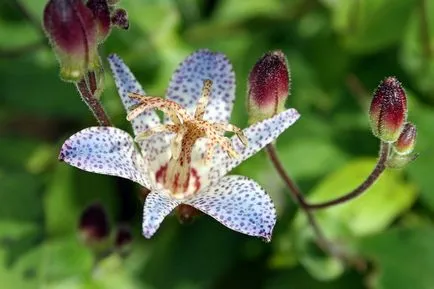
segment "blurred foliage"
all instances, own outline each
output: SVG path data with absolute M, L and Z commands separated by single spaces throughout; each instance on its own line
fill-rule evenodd
M 247 122 L 244 106 L 247 74 L 257 59 L 266 51 L 280 48 L 288 57 L 292 74 L 292 91 L 287 106 L 296 107 L 302 114 L 300 121 L 281 136 L 277 146 L 285 165 L 311 200 L 319 201 L 342 194 L 359 183 L 373 166 L 379 145 L 368 127 L 367 110 L 371 93 L 383 77 L 394 75 L 404 84 L 409 96 L 409 117 L 418 127 L 418 159 L 405 170 L 386 172 L 378 183 L 362 197 L 350 203 L 315 213 L 324 231 L 338 245 L 366 262 L 366 268 L 343 268 L 340 263 L 323 254 L 313 243 L 313 235 L 303 216 L 292 203 L 284 186 L 261 152 L 239 167 L 235 172 L 255 178 L 272 195 L 278 209 L 279 218 L 271 245 L 231 231 L 204 215 L 188 226 L 181 226 L 175 218 L 168 218 L 151 241 L 140 236 L 141 203 L 137 196 L 139 188 L 125 180 L 83 172 L 56 161 L 60 144 L 74 131 L 97 124 L 72 86 L 59 80 L 57 62 L 41 29 L 42 10 L 47 0 L 8 0 L 0 2 L 0 184 L 0 288 L 163 288 L 185 289 L 208 288 L 315 288 L 434 289 L 434 199 L 432 170 L 434 162 L 434 132 L 434 0 L 249 0 L 122 0 L 119 4 L 129 12 L 130 27 L 128 31 L 114 30 L 100 51 L 104 59 L 110 53 L 117 53 L 128 63 L 150 95 L 163 95 L 172 71 L 184 57 L 200 47 L 226 53 L 234 65 L 237 76 L 237 98 L 232 120 L 243 128 Z M 93 201 L 100 201 L 107 209 L 113 224 L 130 224 L 134 229 L 134 243 L 128 256 L 112 254 L 96 263 L 94 252 L 80 243 L 77 234 L 77 221 L 82 210 Z M 114 123 L 121 128 L 129 129 L 111 77 L 106 69 L 103 102 Z

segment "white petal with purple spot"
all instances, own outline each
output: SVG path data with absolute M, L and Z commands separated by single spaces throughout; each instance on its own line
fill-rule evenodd
M 149 173 L 146 171 L 147 165 L 145 161 L 135 148 L 133 140 L 129 134 L 117 128 L 111 127 L 89 127 L 73 135 L 67 140 L 63 144 L 60 152 L 59 159 L 71 165 L 86 171 L 102 174 L 117 176 L 129 179 L 138 183 L 145 187 L 149 187 Z
M 112 53 L 108 58 L 118 92 L 121 98 L 123 104 L 127 112 L 130 107 L 137 104 L 137 100 L 134 100 L 128 97 L 128 93 L 136 93 L 146 95 L 140 84 L 135 78 L 127 65 L 116 55 Z M 136 118 L 131 121 L 132 125 L 135 135 L 148 129 L 160 123 L 160 119 L 154 110 L 144 112 Z
M 197 195 L 183 202 L 194 207 L 209 215 L 230 229 L 252 236 L 262 237 L 267 241 L 271 240 L 272 231 L 276 221 L 276 213 L 273 202 L 267 193 L 255 182 L 245 177 L 239 176 L 226 176 L 213 186 L 206 188 Z
M 212 167 L 211 168 L 208 175 L 209 182 L 213 184 L 242 162 L 250 157 L 259 151 L 268 144 L 275 140 L 278 136 L 296 121 L 300 116 L 298 112 L 294 109 L 288 109 L 283 112 L 273 117 L 253 125 L 243 130 L 244 135 L 247 137 L 248 141 L 247 147 L 243 145 L 237 136 L 232 136 L 231 141 L 233 146 L 239 155 L 235 158 L 230 157 L 219 147 L 216 151 L 213 157 L 213 164 L 219 164 Z
M 208 50 L 199 50 L 188 57 L 182 62 L 172 77 L 167 93 L 167 98 L 177 102 L 183 106 L 193 116 L 202 89 L 204 80 L 208 79 L 213 81 L 210 99 L 206 109 L 204 119 L 213 121 L 226 123 L 229 121 L 235 96 L 235 75 L 231 64 L 224 54 L 211 52 Z
M 146 198 L 144 206 L 143 216 L 142 231 L 143 235 L 147 238 L 151 238 L 158 229 L 161 223 L 168 214 L 175 208 L 180 204 L 180 202 L 172 198 L 164 191 L 160 191 L 156 190 L 149 193 Z

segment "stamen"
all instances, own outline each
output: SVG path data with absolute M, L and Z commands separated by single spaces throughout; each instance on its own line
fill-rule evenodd
M 177 125 L 167 124 L 165 125 L 159 125 L 148 130 L 142 132 L 135 137 L 135 141 L 138 142 L 143 140 L 153 135 L 158 133 L 169 132 L 176 133 L 178 129 L 177 130 Z
M 225 124 L 221 123 L 223 124 L 215 124 L 215 127 L 218 129 L 222 130 L 222 132 L 224 132 L 226 131 L 235 133 L 241 142 L 244 146 L 247 146 L 248 142 L 248 141 L 241 129 L 231 124 Z
M 144 96 L 139 94 L 133 93 L 129 93 L 128 96 L 133 99 L 139 100 L 139 105 L 135 105 L 132 110 L 128 114 L 126 119 L 130 121 L 146 110 L 157 109 L 168 115 L 172 121 L 176 124 L 182 124 L 181 119 L 190 118 L 187 112 L 177 103 L 173 101 L 156 97 Z
M 206 111 L 206 107 L 211 93 L 212 85 L 212 81 L 208 79 L 207 79 L 203 81 L 203 87 L 202 89 L 201 96 L 198 100 L 198 101 L 194 117 L 196 119 L 203 119 L 203 117 Z

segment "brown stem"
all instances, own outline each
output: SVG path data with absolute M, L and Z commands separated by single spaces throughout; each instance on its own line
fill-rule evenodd
M 361 260 L 349 258 L 344 252 L 327 239 L 316 221 L 312 211 L 316 209 L 324 208 L 343 203 L 360 195 L 372 185 L 386 168 L 385 164 L 389 154 L 390 144 L 381 142 L 380 157 L 374 169 L 362 184 L 352 191 L 336 199 L 322 203 L 312 204 L 307 203 L 301 191 L 285 170 L 278 156 L 275 148 L 273 144 L 267 145 L 266 150 L 275 168 L 289 189 L 291 196 L 296 204 L 298 204 L 306 215 L 309 223 L 313 230 L 317 238 L 318 245 L 325 251 L 328 252 L 340 260 L 351 263 L 357 267 L 355 268 L 364 268 L 364 262 Z
M 92 71 L 88 73 L 88 80 L 90 91 L 94 96 L 96 89 L 97 91 L 97 82 L 96 75 L 95 71 Z
M 275 168 L 288 187 L 291 195 L 295 203 L 299 205 L 306 215 L 309 223 L 313 230 L 317 238 L 318 245 L 325 251 L 342 259 L 340 254 L 336 255 L 336 250 L 332 247 L 330 242 L 326 238 L 320 228 L 312 212 L 309 210 L 302 194 L 298 187 L 292 180 L 286 172 L 284 168 L 277 155 L 276 150 L 273 144 L 268 144 L 266 150 Z
M 344 203 L 359 196 L 374 184 L 374 183 L 384 171 L 386 167 L 385 163 L 386 163 L 388 156 L 390 147 L 391 146 L 387 143 L 382 142 L 381 145 L 379 158 L 375 167 L 368 177 L 366 178 L 364 182 L 360 184 L 357 188 L 350 192 L 342 196 L 332 200 L 321 203 L 313 204 L 306 204 L 308 209 L 312 210 L 325 208 L 339 204 Z
M 83 100 L 88 106 L 101 126 L 111 126 L 111 122 L 100 102 L 90 91 L 86 83 L 85 79 L 83 79 L 76 83 L 77 90 L 79 91 L 79 92 Z

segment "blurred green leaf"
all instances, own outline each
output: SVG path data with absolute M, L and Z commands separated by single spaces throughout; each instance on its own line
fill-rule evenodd
M 391 230 L 386 232 L 364 238 L 360 241 L 358 246 L 360 251 L 374 261 L 375 268 L 369 279 L 370 288 L 377 289 L 432 289 L 434 282 L 434 276 L 431 269 L 434 268 L 434 231 L 432 227 L 417 227 L 415 228 L 403 228 Z
M 357 237 L 379 232 L 385 228 L 400 214 L 409 208 L 416 199 L 416 189 L 414 185 L 404 181 L 400 172 L 387 170 L 372 187 L 359 197 L 348 202 L 316 212 L 315 215 L 320 226 L 328 238 L 338 243 L 346 250 L 352 249 L 352 241 Z M 292 230 L 282 238 L 292 238 L 293 244 L 289 252 L 285 252 L 283 247 L 277 247 L 276 255 L 290 254 L 293 249 L 299 255 L 300 261 L 314 277 L 325 280 L 335 278 L 343 273 L 343 268 L 338 261 L 329 257 L 320 256 L 312 250 L 310 246 L 314 240 L 314 236 L 304 214 L 300 211 L 294 222 Z M 317 203 L 333 199 L 355 188 L 367 177 L 375 165 L 375 159 L 360 159 L 354 161 L 323 179 L 307 198 L 310 203 Z
M 346 203 L 317 212 L 317 216 L 320 221 L 324 215 L 331 222 L 340 223 L 349 229 L 352 234 L 357 236 L 361 236 L 378 232 L 387 226 L 400 214 L 410 208 L 416 198 L 416 188 L 414 184 L 406 182 L 400 172 L 391 170 L 386 170 L 375 184 L 359 197 Z M 375 166 L 375 159 L 360 159 L 353 161 L 344 167 L 326 177 L 309 195 L 308 200 L 312 203 L 317 203 L 336 198 L 344 193 L 349 192 L 360 184 L 369 174 Z M 327 227 L 324 223 L 324 228 L 327 233 Z
M 20 259 L 16 265 L 16 269 L 22 272 L 31 272 L 35 279 L 39 281 L 41 286 L 47 286 L 58 283 L 60 281 L 68 279 L 74 279 L 78 281 L 89 276 L 93 265 L 93 256 L 89 249 L 83 246 L 74 235 L 68 237 L 49 240 L 45 242 L 40 246 L 32 250 Z
M 9 49 L 12 53 L 12 49 L 19 49 L 29 45 L 34 45 L 40 43 L 42 48 L 42 40 L 39 31 L 35 28 L 30 26 L 26 23 L 17 23 L 11 24 L 10 22 L 2 21 L 0 18 L 0 27 L 1 25 L 0 34 L 0 39 L 7 39 L 7 41 L 3 41 L 0 45 L 0 49 Z
M 342 37 L 343 42 L 346 48 L 353 52 L 360 53 L 371 53 L 384 48 L 399 41 L 402 37 L 402 31 L 406 26 L 407 22 L 416 3 L 416 0 L 403 0 L 399 1 L 391 0 L 382 0 L 338 1 L 322 0 L 332 9 L 333 23 L 335 28 Z
M 44 206 L 46 229 L 48 235 L 61 235 L 67 233 L 75 233 L 77 228 L 78 221 L 80 213 L 80 209 L 77 205 L 74 199 L 74 194 L 73 171 L 63 163 L 59 163 L 54 171 L 46 192 L 44 196 Z
M 42 206 L 40 197 L 41 193 L 42 183 L 40 179 L 35 176 L 26 173 L 16 172 L 8 172 L 0 170 L 0 199 L 2 200 L 0 203 L 0 219 L 5 220 L 24 221 L 33 222 L 42 221 Z
M 432 123 L 434 123 L 434 116 L 432 108 L 426 106 L 418 103 L 414 99 L 409 105 L 411 106 L 409 119 L 417 126 L 417 139 L 415 151 L 420 153 L 419 157 L 406 168 L 412 181 L 417 184 L 420 189 L 421 197 L 422 201 L 432 209 L 430 210 L 434 210 L 434 195 L 433 191 L 434 185 L 434 180 L 431 173 L 432 166 L 434 162 L 434 140 L 432 134 Z
M 406 29 L 402 42 L 402 47 L 400 53 L 400 59 L 402 62 L 403 67 L 411 76 L 413 81 L 417 84 L 418 88 L 429 95 L 432 101 L 434 97 L 434 85 L 432 80 L 434 76 L 434 5 L 433 1 L 427 1 L 423 0 L 419 2 L 419 8 L 413 12 L 409 24 Z

